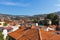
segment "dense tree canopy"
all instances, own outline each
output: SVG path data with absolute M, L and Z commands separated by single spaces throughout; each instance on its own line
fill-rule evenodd
M 59 19 L 58 15 L 51 13 L 52 14 L 48 14 L 46 18 L 46 19 L 50 19 L 52 22 L 52 24 L 57 25 L 59 24 Z

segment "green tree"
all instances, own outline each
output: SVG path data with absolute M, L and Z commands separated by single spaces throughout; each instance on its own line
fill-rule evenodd
M 52 14 L 48 14 L 47 17 L 47 19 L 52 19 L 50 20 L 54 19 L 54 16 L 56 15 Z
M 3 26 L 7 26 L 7 25 L 6 21 Z
M 34 23 L 38 23 L 38 19 L 37 18 L 33 18 L 34 22 Z
M 59 24 L 59 16 L 55 14 L 51 13 L 52 14 L 48 14 L 46 18 L 46 19 L 50 19 L 52 22 L 52 24 L 57 25 Z

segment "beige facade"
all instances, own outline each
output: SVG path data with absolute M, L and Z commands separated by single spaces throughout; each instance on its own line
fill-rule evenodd
M 0 27 L 3 27 L 5 22 L 0 22 Z

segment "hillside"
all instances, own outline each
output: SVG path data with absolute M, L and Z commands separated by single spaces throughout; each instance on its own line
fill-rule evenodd
M 31 16 L 23 15 L 14 15 L 4 14 L 0 13 L 0 17 L 8 17 L 6 16 L 11 17 L 44 17 L 48 14 L 39 14 Z M 55 12 L 52 14 L 60 15 L 60 11 L 56 12 Z
M 38 15 L 34 15 L 34 17 L 44 17 L 48 15 L 48 14 L 40 14 Z M 56 14 L 56 15 L 60 16 L 60 11 L 56 12 L 55 12 L 51 14 Z M 50 14 L 52 13 L 50 13 L 48 13 Z

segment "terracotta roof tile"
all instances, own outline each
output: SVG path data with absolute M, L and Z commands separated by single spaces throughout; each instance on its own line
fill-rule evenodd
M 25 28 L 21 29 L 19 29 L 11 33 L 8 34 L 14 38 L 17 38 L 18 36 L 22 34 L 22 33 Z
M 24 29 L 23 30 L 21 29 L 18 30 L 9 34 L 9 36 L 13 37 L 14 39 L 21 40 L 38 40 L 39 38 L 38 31 L 35 29 L 30 29 L 23 31 Z
M 13 37 L 14 39 L 21 40 L 38 40 L 42 39 L 43 40 L 60 40 L 60 35 L 59 35 L 55 33 L 57 31 L 45 31 L 42 29 L 39 30 L 39 31 L 35 28 L 30 29 L 22 28 L 20 29 L 19 29 L 9 34 L 9 36 Z M 39 34 L 40 31 L 40 36 Z M 40 39 L 39 39 L 39 38 L 40 38 Z
M 48 31 L 40 30 L 41 34 L 42 40 L 60 40 L 60 35 L 56 34 L 55 35 L 55 31 Z

